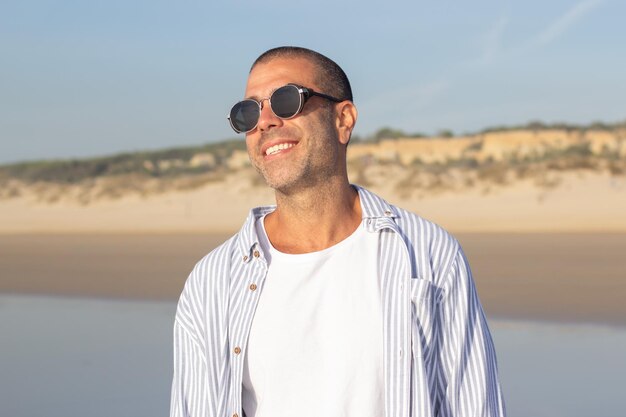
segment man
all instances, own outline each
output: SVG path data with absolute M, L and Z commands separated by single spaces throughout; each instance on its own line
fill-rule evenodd
M 390 204 L 366 190 L 348 183 L 345 152 L 358 115 L 346 75 L 333 61 L 313 51 L 292 46 L 268 50 L 255 61 L 250 72 L 244 100 L 234 106 L 228 118 L 235 131 L 245 133 L 250 161 L 275 191 L 276 206 L 253 209 L 241 231 L 197 263 L 180 298 L 174 327 L 174 369 L 171 416 L 388 416 L 503 416 L 504 407 L 497 375 L 494 348 L 466 260 L 457 241 L 438 226 Z

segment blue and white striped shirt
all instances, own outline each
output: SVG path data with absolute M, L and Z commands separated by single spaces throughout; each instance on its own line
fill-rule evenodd
M 495 351 L 467 261 L 458 242 L 442 228 L 416 215 L 391 205 L 371 192 L 357 186 L 367 232 L 379 234 L 379 263 L 382 292 L 385 417 L 447 416 L 454 417 L 505 416 L 504 404 L 498 379 Z M 179 301 L 174 327 L 174 369 L 171 403 L 171 417 L 242 416 L 242 379 L 246 346 L 256 306 L 262 291 L 268 268 L 255 230 L 255 220 L 275 209 L 271 206 L 253 209 L 240 232 L 204 257 L 191 272 Z

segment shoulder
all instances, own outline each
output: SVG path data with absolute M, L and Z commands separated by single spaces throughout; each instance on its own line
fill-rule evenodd
M 272 206 L 252 208 L 241 229 L 234 235 L 209 253 L 197 262 L 187 280 L 183 292 L 183 296 L 192 293 L 197 295 L 215 292 L 228 287 L 228 283 L 236 266 L 241 264 L 243 258 L 250 255 L 251 248 L 258 242 L 255 225 L 257 219 L 274 209 Z
M 369 215 L 385 216 L 393 222 L 393 230 L 399 234 L 408 250 L 411 259 L 413 277 L 426 279 L 430 281 L 439 282 L 451 267 L 454 260 L 461 251 L 459 242 L 453 235 L 441 226 L 417 214 L 390 203 L 370 191 L 360 188 L 359 192 L 362 197 L 362 202 L 366 207 Z
M 390 203 L 376 194 L 361 187 L 357 187 L 361 201 L 361 205 L 364 212 L 364 217 L 375 218 L 387 218 L 393 221 L 397 227 L 398 231 L 410 242 L 420 242 L 420 247 L 424 248 L 424 244 L 435 251 L 434 245 L 438 250 L 457 249 L 459 245 L 455 237 L 439 225 L 417 214 Z
M 178 302 L 176 314 L 176 323 L 192 335 L 204 334 L 204 328 L 207 317 L 207 308 L 211 308 L 215 312 L 219 312 L 228 305 L 228 293 L 230 274 L 230 266 L 239 235 L 235 235 L 214 249 L 200 260 L 194 266 L 185 283 Z
M 237 270 L 242 267 L 242 261 L 256 240 L 255 223 L 257 218 L 273 208 L 270 207 L 259 207 L 251 210 L 249 216 L 240 230 L 230 238 L 212 250 L 195 264 L 185 283 L 178 302 L 176 317 L 176 323 L 191 334 L 204 334 L 207 323 L 220 323 L 228 317 L 227 311 L 229 303 L 229 295 L 230 283 Z
M 418 269 L 418 274 L 422 278 L 438 281 L 446 275 L 452 264 L 460 251 L 460 245 L 457 239 L 449 232 L 441 226 L 416 214 L 395 206 L 394 207 L 398 215 L 396 222 L 402 234 L 410 252 L 414 254 Z
M 203 288 L 207 286 L 208 280 L 225 280 L 228 276 L 229 266 L 236 254 L 237 242 L 240 240 L 239 233 L 234 235 L 212 250 L 195 264 L 185 284 L 183 292 L 198 292 Z
M 421 248 L 427 248 L 431 251 L 456 251 L 459 247 L 458 241 L 451 233 L 441 226 L 419 215 L 402 208 L 396 206 L 392 206 L 397 214 L 396 222 L 399 227 L 411 242 L 420 243 Z

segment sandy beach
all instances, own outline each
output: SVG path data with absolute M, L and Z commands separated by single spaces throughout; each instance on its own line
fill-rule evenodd
M 551 189 L 539 188 L 527 180 L 500 187 L 480 188 L 406 196 L 380 181 L 367 187 L 394 204 L 412 211 L 455 232 L 626 232 L 626 176 L 616 177 L 603 173 L 573 172 L 561 175 L 560 186 Z M 0 234 L 33 233 L 216 233 L 229 234 L 239 229 L 251 207 L 273 203 L 273 192 L 265 186 L 255 185 L 253 172 L 230 176 L 221 182 L 208 184 L 196 189 L 175 191 L 146 196 L 130 195 L 115 199 L 103 199 L 84 205 L 68 197 L 52 203 L 40 200 L 26 190 L 21 197 L 0 201 Z
M 622 301 L 626 290 L 626 259 L 622 256 L 626 249 L 626 234 L 552 233 L 515 234 L 506 233 L 474 234 L 460 233 L 458 237 L 470 261 L 480 296 L 489 317 L 577 322 L 590 322 L 626 325 L 626 304 Z M 120 235 L 102 234 L 60 235 L 23 234 L 0 236 L 0 293 L 48 294 L 114 298 L 157 299 L 176 300 L 190 270 L 197 261 L 227 236 L 219 234 L 180 234 Z
M 487 314 L 495 317 L 612 323 L 626 326 L 626 223 L 626 135 L 625 131 L 549 130 L 518 130 L 479 134 L 470 137 L 384 140 L 377 143 L 350 145 L 348 161 L 349 177 L 391 202 L 443 226 L 458 237 L 468 255 Z M 51 294 L 98 297 L 175 300 L 193 264 L 242 225 L 251 207 L 273 203 L 274 195 L 251 167 L 245 150 L 234 150 L 212 174 L 167 176 L 167 169 L 197 168 L 196 163 L 217 163 L 216 154 L 200 153 L 187 161 L 171 159 L 144 161 L 141 170 L 160 168 L 160 177 L 139 172 L 85 178 L 75 182 L 53 181 L 46 177 L 30 182 L 11 176 L 0 190 L 0 292 Z

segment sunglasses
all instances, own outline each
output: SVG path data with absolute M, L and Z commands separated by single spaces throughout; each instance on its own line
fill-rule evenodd
M 235 104 L 230 111 L 228 119 L 233 130 L 238 133 L 246 133 L 252 131 L 257 127 L 264 101 L 268 100 L 271 109 L 274 115 L 282 119 L 291 119 L 300 113 L 308 99 L 314 96 L 321 97 L 334 102 L 339 102 L 344 101 L 325 94 L 315 92 L 308 88 L 293 84 L 288 84 L 273 91 L 270 97 L 258 101 L 253 99 L 246 99 Z

